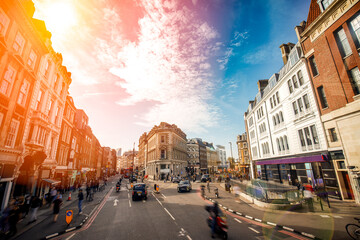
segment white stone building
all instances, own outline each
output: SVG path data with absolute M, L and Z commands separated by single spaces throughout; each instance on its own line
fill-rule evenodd
M 229 164 L 226 159 L 226 151 L 224 146 L 220 145 L 216 145 L 216 151 L 218 154 L 220 162 L 219 168 L 225 169 L 229 168 Z

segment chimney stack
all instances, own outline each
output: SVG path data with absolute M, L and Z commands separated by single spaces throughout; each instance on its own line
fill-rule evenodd
M 284 64 L 284 65 L 286 64 L 288 60 L 288 56 L 291 50 L 295 45 L 295 44 L 288 42 L 290 43 L 280 45 L 279 49 L 280 48 L 281 49 L 282 57 Z
M 301 37 L 302 36 L 300 36 L 303 31 L 305 30 L 306 22 L 304 21 L 302 21 L 299 26 L 296 26 L 295 29 L 296 34 L 298 39 L 299 42 Z

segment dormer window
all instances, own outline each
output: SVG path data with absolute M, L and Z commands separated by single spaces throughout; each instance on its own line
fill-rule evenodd
M 331 4 L 334 0 L 318 0 L 318 3 L 322 12 L 326 10 Z

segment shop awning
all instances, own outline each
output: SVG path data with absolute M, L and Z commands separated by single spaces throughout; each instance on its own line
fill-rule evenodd
M 41 180 L 51 185 L 55 185 L 60 183 L 62 182 L 54 179 L 43 179 Z
M 314 155 L 312 156 L 306 156 L 293 158 L 277 159 L 272 160 L 256 161 L 256 165 L 263 165 L 280 164 L 292 164 L 301 163 L 320 162 L 326 162 L 323 159 L 322 155 Z

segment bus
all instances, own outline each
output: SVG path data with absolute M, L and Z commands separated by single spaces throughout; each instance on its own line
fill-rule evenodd
M 133 173 L 133 169 L 131 168 L 124 168 L 126 169 L 121 169 L 121 174 L 125 177 L 123 178 L 128 178 L 126 179 L 130 178 L 131 174 Z

